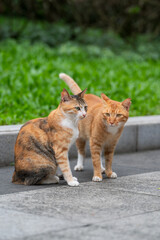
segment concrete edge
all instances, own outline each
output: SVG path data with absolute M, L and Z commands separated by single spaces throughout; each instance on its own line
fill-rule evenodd
M 125 153 L 132 152 L 149 150 L 160 149 L 160 115 L 156 116 L 134 117 L 130 117 L 128 121 L 125 126 L 124 130 L 117 145 L 116 149 L 116 153 Z M 16 139 L 18 133 L 20 128 L 23 125 L 13 125 L 5 126 L 7 125 L 3 126 L 0 126 L 0 166 L 4 166 L 8 165 L 14 161 L 14 146 Z M 70 150 L 69 157 L 71 158 L 75 158 L 77 157 L 77 153 L 75 145 L 73 145 Z M 86 156 L 90 156 L 89 145 L 87 145 L 86 150 Z

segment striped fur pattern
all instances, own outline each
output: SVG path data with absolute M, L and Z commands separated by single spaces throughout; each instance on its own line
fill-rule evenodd
M 111 178 L 115 178 L 118 176 L 112 170 L 112 162 L 115 148 L 123 130 L 125 124 L 129 116 L 129 110 L 131 102 L 131 99 L 129 98 L 121 102 L 114 101 L 110 99 L 104 94 L 102 93 L 100 98 L 92 94 L 86 94 L 84 98 L 88 106 L 88 110 L 86 118 L 79 122 L 79 136 L 76 142 L 78 150 L 78 160 L 74 170 L 79 171 L 83 170 L 83 167 L 85 155 L 85 149 L 86 141 L 89 140 L 90 144 L 90 148 L 94 170 L 93 181 L 102 181 L 102 171 L 106 173 L 107 177 Z M 79 87 L 72 78 L 67 75 L 63 73 L 59 77 L 64 80 L 74 94 L 76 94 L 82 90 Z M 104 149 L 105 165 L 105 170 L 101 162 L 101 156 Z
M 86 89 L 77 95 L 70 96 L 67 90 L 63 89 L 61 96 L 61 100 L 60 104 L 57 109 L 51 112 L 48 117 L 31 120 L 22 126 L 18 135 L 15 146 L 15 170 L 13 174 L 12 181 L 14 183 L 29 185 L 38 184 L 47 184 L 58 183 L 59 179 L 56 175 L 56 171 L 58 164 L 60 168 L 65 179 L 70 186 L 78 186 L 79 184 L 76 178 L 73 177 L 69 164 L 68 157 L 68 151 L 71 145 L 75 140 L 78 136 L 78 121 L 86 116 L 87 105 L 83 99 Z

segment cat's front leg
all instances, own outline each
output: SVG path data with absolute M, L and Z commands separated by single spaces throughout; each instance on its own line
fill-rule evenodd
M 94 171 L 94 175 L 92 179 L 93 181 L 98 182 L 102 181 L 101 165 L 101 158 L 100 160 L 101 150 L 102 148 L 100 143 L 98 141 L 94 142 L 93 140 L 90 140 L 90 146 L 91 154 L 93 165 Z
M 108 178 L 117 178 L 117 174 L 116 173 L 112 171 L 112 164 L 114 152 L 114 148 L 112 147 L 106 147 L 104 151 L 105 161 L 105 172 Z
M 78 138 L 76 141 L 76 145 L 78 150 L 78 158 L 77 163 L 74 168 L 75 171 L 83 171 L 84 166 L 85 150 L 86 141 L 82 138 Z
M 72 174 L 70 167 L 69 161 L 68 158 L 68 152 L 67 152 L 62 149 L 61 152 L 59 149 L 59 153 L 56 154 L 56 160 L 64 177 L 64 178 L 69 186 L 78 186 L 79 184 L 79 183 L 76 178 L 73 177 Z

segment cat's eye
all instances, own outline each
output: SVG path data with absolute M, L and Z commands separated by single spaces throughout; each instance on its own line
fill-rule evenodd
M 115 116 L 120 117 L 122 116 L 122 114 L 118 114 Z
M 80 107 L 75 107 L 75 109 L 79 111 L 80 109 Z
M 105 113 L 106 116 L 110 117 L 110 113 Z
M 86 105 L 84 108 L 87 113 L 88 108 Z

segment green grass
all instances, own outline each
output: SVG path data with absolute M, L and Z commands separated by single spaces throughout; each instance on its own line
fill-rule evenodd
M 132 98 L 132 105 L 130 111 L 130 116 L 151 115 L 155 115 L 160 114 L 160 65 L 159 48 L 151 43 L 141 44 L 136 45 L 136 48 L 116 49 L 116 51 L 110 47 L 101 47 L 90 43 L 87 45 L 81 45 L 71 42 L 63 43 L 55 48 L 51 48 L 43 43 L 37 43 L 33 44 L 28 41 L 17 42 L 13 40 L 0 41 L 0 125 L 23 123 L 30 119 L 47 116 L 50 112 L 58 106 L 60 99 L 60 93 L 64 87 L 69 88 L 58 78 L 59 72 L 64 72 L 73 77 L 82 89 L 87 88 L 87 93 L 92 93 L 99 96 L 102 92 L 112 99 L 121 101 L 128 97 Z

